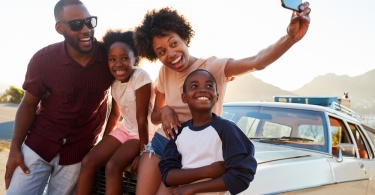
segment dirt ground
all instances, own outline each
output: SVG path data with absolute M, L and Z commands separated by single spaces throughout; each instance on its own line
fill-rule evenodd
M 6 161 L 7 161 L 9 152 L 3 152 L 5 151 L 1 152 L 0 153 L 0 194 L 5 194 L 5 183 L 4 179 L 5 175 L 5 171 Z

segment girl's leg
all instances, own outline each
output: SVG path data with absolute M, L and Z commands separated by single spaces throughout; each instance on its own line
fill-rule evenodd
M 95 177 L 96 171 L 106 163 L 117 149 L 121 146 L 121 142 L 113 136 L 109 135 L 103 138 L 84 158 L 82 162 L 80 173 L 77 184 L 76 194 L 79 195 L 88 194 L 92 195 L 93 185 L 94 187 Z
M 142 154 L 139 164 L 138 169 L 137 181 L 136 194 L 139 195 L 156 195 L 161 184 L 161 175 L 158 166 L 160 159 L 159 157 L 151 153 L 151 157 L 149 152 L 146 152 Z
M 131 164 L 134 158 L 138 156 L 139 154 L 139 143 L 140 145 L 139 139 L 130 139 L 122 144 L 116 151 L 110 159 L 106 165 L 106 194 L 122 194 L 123 188 L 123 173 L 127 166 Z

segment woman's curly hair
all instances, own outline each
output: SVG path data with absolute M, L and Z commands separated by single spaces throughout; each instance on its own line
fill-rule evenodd
M 152 41 L 153 37 L 158 36 L 166 36 L 168 32 L 173 32 L 179 35 L 187 44 L 189 46 L 190 41 L 194 34 L 192 27 L 185 17 L 181 15 L 175 10 L 169 7 L 166 7 L 159 10 L 155 9 L 147 12 L 142 22 L 139 26 L 135 28 L 134 38 L 135 42 L 139 55 L 146 58 L 151 61 L 155 61 L 158 59 L 156 54 L 153 49 L 152 45 Z

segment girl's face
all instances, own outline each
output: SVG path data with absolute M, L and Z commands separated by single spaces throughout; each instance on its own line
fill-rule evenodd
M 128 45 L 122 42 L 114 42 L 110 47 L 108 51 L 108 64 L 110 71 L 114 77 L 118 80 L 122 82 L 127 82 L 129 79 L 133 71 L 133 66 L 138 62 L 138 58 L 134 56 L 134 53 Z
M 158 58 L 163 64 L 164 65 L 178 72 L 181 72 L 185 70 L 191 65 L 189 62 L 189 53 L 187 45 L 185 41 L 177 34 L 173 32 L 168 32 L 166 36 L 157 36 L 153 37 L 153 39 L 152 43 L 153 49 L 156 54 Z

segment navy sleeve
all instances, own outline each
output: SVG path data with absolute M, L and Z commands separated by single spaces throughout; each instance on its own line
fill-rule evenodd
M 215 129 L 217 130 L 222 141 L 223 157 L 225 162 L 225 166 L 227 171 L 222 177 L 228 189 L 231 194 L 238 194 L 245 190 L 249 187 L 251 181 L 253 181 L 256 172 L 257 164 L 256 160 L 254 157 L 254 146 L 250 140 L 241 130 L 237 125 L 230 121 L 222 119 Z
M 177 147 L 175 143 L 175 141 L 177 138 L 173 139 L 170 139 L 165 148 L 161 157 L 161 159 L 158 165 L 162 176 L 162 180 L 166 187 L 169 187 L 166 182 L 166 178 L 168 173 L 171 169 L 181 169 L 182 167 L 181 160 L 181 156 L 177 149 Z

